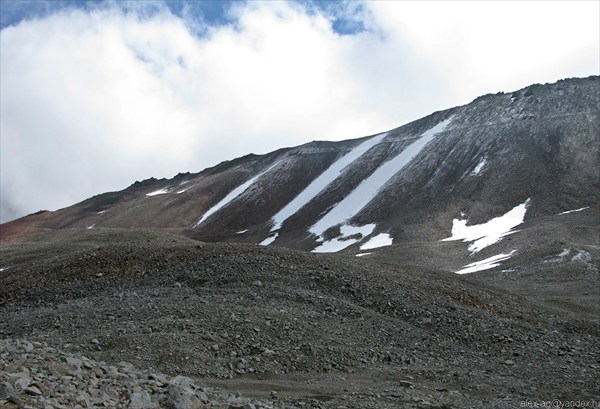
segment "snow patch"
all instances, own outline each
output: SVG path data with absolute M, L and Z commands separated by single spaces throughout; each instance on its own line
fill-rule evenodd
M 163 188 L 146 194 L 146 196 L 153 196 L 165 194 L 169 193 L 169 189 L 167 188 Z
M 373 254 L 369 252 L 366 253 L 362 253 L 356 254 L 356 257 L 363 257 L 365 256 Z
M 225 206 L 243 193 L 249 188 L 263 175 L 278 165 L 281 161 L 277 162 L 233 190 L 228 194 L 220 201 L 206 212 L 192 227 L 193 228 L 197 227 L 210 216 Z
M 87 229 L 93 229 L 95 226 L 95 224 L 93 224 L 89 226 L 88 225 Z
M 9 269 L 9 267 L 2 267 L 1 269 L 0 267 L 0 272 L 1 272 L 5 271 Z
M 487 161 L 484 157 L 484 159 L 482 159 L 480 163 L 475 167 L 471 173 L 472 176 L 476 176 L 480 174 L 483 168 L 487 163 Z
M 572 213 L 576 212 L 580 212 L 590 208 L 588 205 L 587 207 L 585 207 L 573 210 L 565 211 L 558 214 L 559 215 L 563 215 Z
M 187 191 L 187 189 L 183 189 L 178 191 L 175 193 L 179 194 L 183 193 Z
M 387 246 L 392 245 L 393 239 L 389 234 L 385 233 L 381 233 L 371 238 L 364 244 L 360 246 L 360 250 L 367 250 Z
M 425 132 L 415 141 L 408 146 L 398 155 L 382 165 L 375 172 L 365 179 L 345 198 L 336 205 L 323 217 L 309 229 L 311 233 L 320 236 L 329 228 L 345 222 L 353 217 L 369 204 L 369 202 L 374 199 L 384 185 L 397 173 L 409 163 L 415 157 L 419 154 L 422 150 L 436 135 L 444 130 L 452 119 L 447 119 Z
M 511 229 L 523 223 L 526 212 L 530 199 L 527 199 L 525 202 L 515 207 L 505 214 L 490 220 L 486 223 L 477 225 L 467 226 L 467 219 L 453 219 L 452 236 L 441 241 L 448 241 L 461 240 L 464 242 L 473 242 L 468 246 L 469 251 L 473 254 L 493 244 L 499 242 L 503 237 L 517 232 Z
M 499 266 L 501 262 L 506 260 L 510 258 L 514 254 L 515 250 L 513 250 L 507 254 L 499 254 L 476 262 L 468 264 L 461 269 L 455 272 L 457 274 L 466 274 L 489 269 Z
M 242 230 L 235 233 L 237 234 L 243 234 L 247 232 L 248 230 L 249 229 L 244 229 L 246 230 Z
M 277 232 L 275 235 L 269 236 L 260 243 L 259 244 L 263 246 L 267 246 L 274 242 L 278 236 Z
M 558 257 L 549 261 L 555 262 L 565 263 L 565 259 L 570 253 L 570 249 L 564 249 L 564 250 L 556 256 Z
M 279 230 L 283 222 L 297 212 L 308 203 L 341 175 L 346 168 L 374 146 L 380 143 L 387 133 L 383 133 L 373 137 L 357 146 L 341 158 L 336 161 L 332 165 L 313 181 L 297 196 L 276 214 L 272 218 L 274 224 L 271 231 Z
M 106 212 L 108 210 L 105 210 L 96 212 L 98 214 L 102 214 Z
M 579 262 L 577 261 L 584 262 L 588 262 L 591 258 L 589 253 L 585 251 L 581 250 L 574 256 L 573 256 L 571 261 L 574 262 Z
M 376 226 L 375 224 L 366 224 L 368 225 L 360 226 L 342 225 L 340 228 L 341 235 L 330 240 L 324 242 L 311 251 L 317 253 L 323 253 L 336 252 L 342 250 L 363 239 L 363 237 L 370 235 L 374 230 Z

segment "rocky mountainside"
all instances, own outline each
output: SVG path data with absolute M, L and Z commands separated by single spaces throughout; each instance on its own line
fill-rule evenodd
M 68 407 L 189 408 L 503 408 L 547 406 L 554 400 L 565 405 L 596 405 L 600 400 L 600 226 L 599 185 L 600 77 L 589 77 L 480 97 L 470 104 L 440 112 L 385 133 L 343 142 L 316 142 L 259 156 L 250 154 L 195 174 L 180 174 L 169 180 L 148 179 L 119 192 L 104 193 L 59 211 L 42 211 L 0 226 L 0 406 L 58 408 Z
M 314 142 L 294 148 L 285 148 L 263 156 L 250 155 L 224 163 L 196 174 L 180 174 L 169 180 L 151 179 L 136 183 L 123 191 L 101 194 L 63 210 L 29 216 L 2 226 L 2 241 L 18 238 L 25 232 L 75 228 L 100 228 L 148 227 L 178 229 L 190 237 L 205 241 L 224 241 L 268 244 L 306 250 L 329 251 L 354 250 L 376 236 L 398 243 L 420 240 L 436 241 L 451 236 L 453 219 L 465 219 L 469 225 L 487 222 L 528 201 L 525 221 L 585 207 L 597 208 L 600 192 L 598 151 L 600 126 L 600 77 L 558 81 L 554 84 L 533 85 L 519 91 L 483 96 L 467 105 L 442 111 L 388 132 L 364 138 L 339 142 Z

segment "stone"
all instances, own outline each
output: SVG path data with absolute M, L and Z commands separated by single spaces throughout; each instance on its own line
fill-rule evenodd
M 207 394 L 203 389 L 200 389 L 195 392 L 197 398 L 203 403 L 208 403 L 210 400 Z
M 180 384 L 175 384 L 170 387 L 165 406 L 174 409 L 195 409 L 201 407 L 202 403 L 191 389 L 191 388 L 184 386 Z
M 171 379 L 169 383 L 173 385 L 177 385 L 185 387 L 189 387 L 193 382 L 194 381 L 190 378 L 185 376 L 179 375 L 178 375 Z
M 38 387 L 30 385 L 32 386 L 28 386 L 24 391 L 26 391 L 24 392 L 30 395 L 38 396 L 42 395 L 42 393 Z
M 400 380 L 399 382 L 398 380 L 398 385 L 404 387 L 412 388 L 414 387 L 413 383 L 405 380 Z
M 11 387 L 5 384 L 5 385 L 1 386 L 0 389 L 0 399 L 8 401 L 20 406 L 22 405 L 22 401 Z
M 111 399 L 105 392 L 101 392 L 99 396 L 92 401 L 93 404 L 99 406 L 103 406 L 105 402 L 107 402 L 111 400 Z
M 20 377 L 13 383 L 14 387 L 21 390 L 24 390 L 30 385 L 31 381 L 32 380 L 26 377 Z
M 150 394 L 147 392 L 133 392 L 130 397 L 129 409 L 152 409 L 153 407 Z
M 80 359 L 72 357 L 66 357 L 65 359 L 67 363 L 67 364 L 71 365 L 74 368 L 80 369 L 83 363 L 84 362 Z

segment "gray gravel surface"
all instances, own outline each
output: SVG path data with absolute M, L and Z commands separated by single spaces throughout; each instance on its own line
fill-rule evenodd
M 96 231 L 73 231 L 70 237 L 54 237 L 51 241 L 6 245 L 1 248 L 0 336 L 2 340 L 2 381 L 17 392 L 18 388 L 8 373 L 18 373 L 21 366 L 35 372 L 36 358 L 63 365 L 67 356 L 90 362 L 90 366 L 118 367 L 119 362 L 131 363 L 118 371 L 133 370 L 138 380 L 159 372 L 169 381 L 178 375 L 193 378 L 194 391 L 217 387 L 275 407 L 368 408 L 463 408 L 468 407 L 515 408 L 527 400 L 572 399 L 600 400 L 600 333 L 597 320 L 574 317 L 529 301 L 523 297 L 451 274 L 418 267 L 405 267 L 400 262 L 365 259 L 341 255 L 315 255 L 291 250 L 244 245 L 200 243 L 159 232 L 93 229 Z M 169 396 L 167 382 L 153 390 L 122 387 L 118 402 L 150 402 L 161 405 Z M 36 384 L 41 394 L 36 399 L 52 399 Z M 20 364 L 12 363 L 14 353 Z M 98 397 L 86 391 L 92 400 Z

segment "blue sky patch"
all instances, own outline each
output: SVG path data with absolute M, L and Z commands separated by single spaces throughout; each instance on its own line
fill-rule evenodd
M 232 5 L 245 2 L 245 0 L 165 1 L 144 0 L 132 1 L 81 0 L 1 0 L 0 5 L 0 29 L 22 22 L 20 21 L 46 17 L 54 13 L 71 9 L 78 9 L 88 11 L 115 6 L 127 11 L 137 12 L 141 17 L 150 17 L 166 9 L 175 15 L 201 26 L 217 26 L 235 23 L 233 16 L 228 12 Z M 363 10 L 363 5 L 359 2 L 296 0 L 292 2 L 302 5 L 309 14 L 318 13 L 325 15 L 331 20 L 333 30 L 340 35 L 352 35 L 366 30 L 360 14 Z M 202 33 L 203 29 L 195 29 L 198 35 Z

